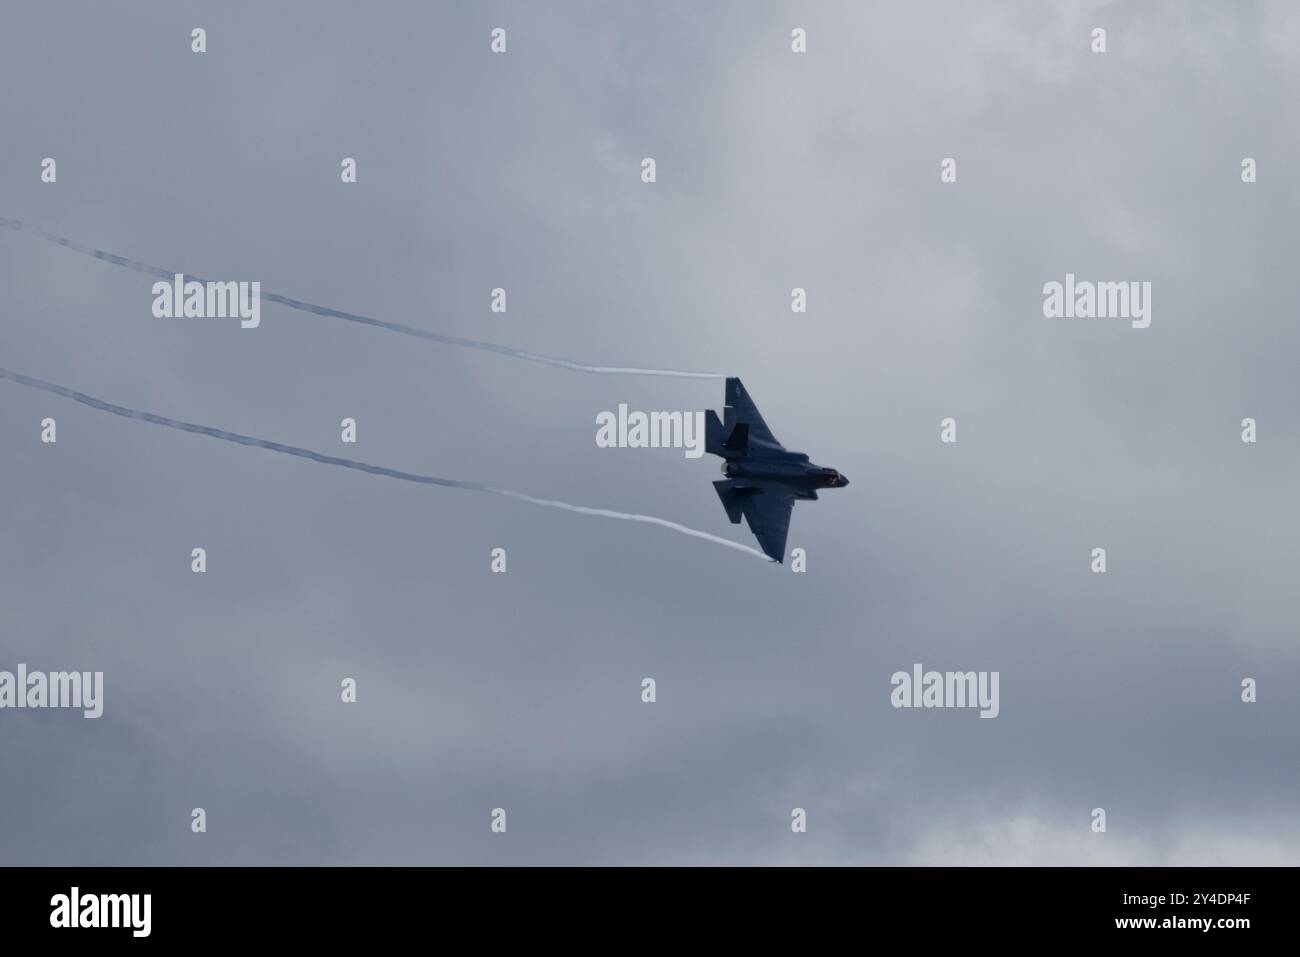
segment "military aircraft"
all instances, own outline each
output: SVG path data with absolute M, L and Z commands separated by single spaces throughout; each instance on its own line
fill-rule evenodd
M 723 458 L 722 470 L 726 478 L 713 483 L 731 522 L 738 525 L 743 515 L 766 556 L 779 563 L 783 562 L 791 513 L 796 500 L 816 500 L 818 488 L 843 488 L 850 481 L 836 470 L 814 465 L 806 454 L 788 451 L 772 434 L 739 378 L 726 378 L 724 419 L 720 421 L 714 410 L 706 410 L 705 447 L 707 452 Z

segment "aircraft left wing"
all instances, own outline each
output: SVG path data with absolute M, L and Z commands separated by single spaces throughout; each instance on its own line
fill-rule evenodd
M 771 488 L 750 490 L 738 500 L 746 521 L 764 553 L 778 563 L 783 563 L 788 532 L 795 497 L 787 492 Z
M 772 433 L 740 379 L 736 377 L 728 377 L 725 383 L 725 403 L 733 410 L 731 417 L 737 423 L 747 424 L 748 439 L 771 447 L 784 448 Z

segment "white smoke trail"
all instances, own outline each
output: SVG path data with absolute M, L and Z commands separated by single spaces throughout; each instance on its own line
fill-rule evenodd
M 674 530 L 687 535 L 704 539 L 755 555 L 769 562 L 774 560 L 755 548 L 674 522 L 657 517 L 634 513 L 627 513 L 566 503 L 561 501 L 539 498 L 516 491 L 484 485 L 478 487 L 482 490 L 526 501 L 534 504 L 562 509 L 584 514 L 653 524 Z
M 71 399 L 89 407 L 123 417 L 311 460 L 322 464 L 333 465 L 410 482 L 484 492 L 520 500 L 534 504 L 589 515 L 652 524 L 752 554 L 766 561 L 772 561 L 759 550 L 728 539 L 657 517 L 578 505 L 556 500 L 541 498 L 513 490 L 478 482 L 443 478 L 407 472 L 340 457 L 326 455 L 306 449 L 244 435 L 208 426 L 186 422 L 110 403 L 67 387 L 0 368 L 0 378 Z
M 727 374 L 630 367 L 594 365 L 484 341 L 448 335 L 315 304 L 276 293 L 263 291 L 260 298 L 297 310 L 321 316 L 341 319 L 431 341 L 490 352 L 571 370 L 592 373 L 711 379 L 725 378 Z M 18 232 L 34 236 L 68 249 L 125 268 L 170 281 L 179 271 L 156 266 L 92 247 L 77 241 L 50 233 L 40 227 L 0 216 L 0 224 Z M 201 282 L 207 281 L 185 273 L 185 279 Z

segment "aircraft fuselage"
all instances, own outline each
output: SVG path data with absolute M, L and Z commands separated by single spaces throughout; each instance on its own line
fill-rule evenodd
M 759 456 L 727 459 L 722 466 L 723 474 L 732 479 L 746 479 L 758 482 L 772 482 L 800 489 L 838 488 L 849 485 L 848 479 L 835 470 L 816 465 L 803 458 L 787 454 L 774 456 Z
M 725 390 L 726 404 L 722 418 L 713 409 L 705 412 L 705 450 L 724 459 L 722 471 L 725 478 L 712 483 L 731 523 L 747 521 L 765 556 L 778 564 L 784 561 L 791 514 L 796 501 L 817 500 L 819 489 L 842 488 L 850 481 L 836 470 L 811 463 L 807 454 L 787 450 L 772 433 L 739 378 L 727 377 Z

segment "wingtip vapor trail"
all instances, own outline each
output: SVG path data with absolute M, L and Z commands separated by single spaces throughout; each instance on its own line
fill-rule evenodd
M 703 379 L 726 379 L 725 373 L 704 372 L 590 364 L 495 343 L 446 334 L 316 304 L 277 293 L 264 291 L 261 295 L 262 300 L 314 315 L 338 319 L 444 344 L 484 351 L 561 368 L 588 373 Z M 79 241 L 51 233 L 38 226 L 7 217 L 0 217 L 0 225 L 19 233 L 33 236 L 67 249 L 102 261 L 161 279 L 172 280 L 178 272 L 90 246 Z M 188 279 L 203 282 L 199 277 L 186 273 L 179 273 Z
M 586 515 L 652 524 L 754 555 L 767 561 L 768 557 L 757 549 L 707 532 L 654 516 L 579 505 L 530 495 L 522 492 L 480 482 L 444 478 L 408 472 L 341 457 L 327 455 L 307 449 L 175 419 L 111 403 L 61 385 L 0 368 L 0 378 L 70 399 L 88 407 L 122 417 L 310 460 L 318 463 L 346 468 L 409 482 L 483 492 Z

